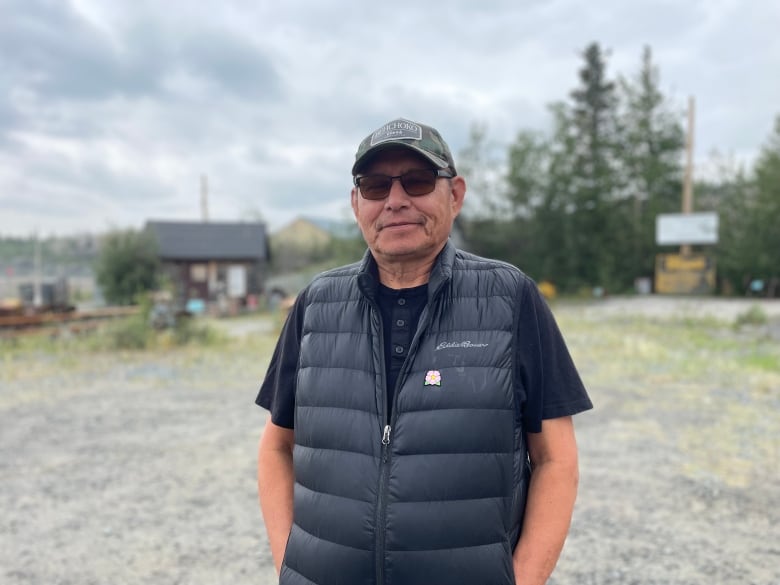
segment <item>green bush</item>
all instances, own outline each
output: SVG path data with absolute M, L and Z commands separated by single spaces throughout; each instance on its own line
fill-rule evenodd
M 159 283 L 161 270 L 156 241 L 149 232 L 128 229 L 113 231 L 105 236 L 101 244 L 101 251 L 96 263 L 96 277 L 108 302 L 121 305 L 133 304 L 139 295 L 155 289 Z
M 154 336 L 154 331 L 146 321 L 137 317 L 134 317 L 112 325 L 107 332 L 107 344 L 110 349 L 125 350 L 143 350 L 150 346 Z
M 214 345 L 223 340 L 223 336 L 216 330 L 206 324 L 196 322 L 194 318 L 183 318 L 181 317 L 177 319 L 176 324 L 173 330 L 174 345 L 185 345 L 189 344 L 204 345 Z
M 223 340 L 223 336 L 214 328 L 196 318 L 180 315 L 176 317 L 174 326 L 161 328 L 153 326 L 151 316 L 153 304 L 149 295 L 143 294 L 136 297 L 135 302 L 141 307 L 137 315 L 110 326 L 106 331 L 107 339 L 103 340 L 103 345 L 110 349 L 127 350 L 162 349 L 187 345 L 195 345 L 204 346 L 215 345 Z

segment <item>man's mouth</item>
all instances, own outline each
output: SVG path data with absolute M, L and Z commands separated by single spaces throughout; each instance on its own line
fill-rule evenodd
M 379 229 L 396 228 L 420 225 L 419 222 L 411 221 L 398 221 L 394 222 L 389 222 L 381 225 Z

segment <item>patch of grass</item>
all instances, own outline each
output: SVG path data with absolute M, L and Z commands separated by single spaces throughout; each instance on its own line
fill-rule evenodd
M 97 328 L 75 334 L 64 329 L 60 331 L 34 332 L 19 336 L 0 338 L 0 363 L 9 364 L 19 360 L 26 360 L 33 356 L 47 356 L 59 359 L 64 366 L 82 356 L 102 352 L 135 351 L 151 351 L 185 346 L 214 347 L 228 343 L 227 336 L 218 329 L 203 321 L 193 318 L 179 319 L 174 327 L 167 329 L 155 329 L 143 315 L 139 315 L 100 324 Z
M 734 323 L 735 327 L 748 326 L 757 326 L 766 325 L 768 322 L 768 317 L 765 311 L 759 305 L 752 305 L 749 309 L 737 316 Z
M 111 324 L 103 333 L 103 337 L 106 347 L 110 349 L 127 350 L 139 350 L 146 349 L 150 344 L 153 337 L 154 331 L 145 319 L 133 317 L 120 322 Z
M 597 410 L 609 413 L 611 427 L 623 424 L 629 439 L 660 442 L 679 456 L 680 472 L 692 478 L 713 478 L 735 487 L 749 486 L 778 471 L 777 438 L 780 434 L 780 418 L 771 415 L 780 403 L 780 345 L 767 336 L 761 328 L 735 328 L 732 322 L 690 318 L 683 315 L 658 321 L 639 316 L 587 314 L 570 305 L 556 306 L 556 316 Z M 641 429 L 652 421 L 663 427 L 663 441 Z M 744 322 L 761 322 L 761 314 L 752 310 Z
M 754 353 L 743 357 L 740 361 L 746 366 L 770 372 L 775 372 L 780 373 L 780 352 L 776 352 L 772 353 L 768 352 L 763 353 Z
M 169 349 L 175 347 L 190 345 L 209 347 L 226 342 L 226 337 L 215 328 L 194 318 L 179 318 L 173 328 L 158 330 L 151 326 L 148 321 L 142 317 L 134 317 L 111 325 L 102 330 L 92 339 L 90 344 L 96 349 L 121 350 L 146 350 Z

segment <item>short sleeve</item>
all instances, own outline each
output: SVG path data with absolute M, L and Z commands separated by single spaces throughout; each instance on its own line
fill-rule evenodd
M 573 415 L 592 408 L 592 404 L 572 359 L 563 337 L 549 307 L 533 281 L 528 278 L 523 287 L 519 302 L 516 335 L 517 395 L 521 405 L 521 415 L 527 432 L 541 432 L 542 420 Z
M 305 290 L 297 298 L 287 317 L 260 389 L 255 401 L 256 404 L 270 411 L 272 422 L 279 426 L 292 429 L 294 425 L 295 397 L 297 369 L 301 338 L 305 303 Z

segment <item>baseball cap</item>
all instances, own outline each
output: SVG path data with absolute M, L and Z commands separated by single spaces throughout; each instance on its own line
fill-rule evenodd
M 422 155 L 440 169 L 451 169 L 453 174 L 457 174 L 452 156 L 449 147 L 436 129 L 429 126 L 402 118 L 398 118 L 385 124 L 367 136 L 360 144 L 357 150 L 352 171 L 353 176 L 357 175 L 361 166 L 377 153 L 392 146 L 399 146 L 407 148 Z

